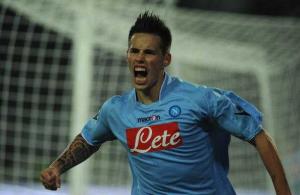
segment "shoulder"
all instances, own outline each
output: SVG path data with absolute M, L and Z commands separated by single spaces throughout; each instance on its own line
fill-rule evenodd
M 179 78 L 173 77 L 173 80 L 170 85 L 169 90 L 170 97 L 177 98 L 186 105 L 190 105 L 192 107 L 197 109 L 198 110 L 208 110 L 209 106 L 209 104 L 211 104 L 212 99 L 215 99 L 215 88 L 208 87 L 203 85 L 196 84 Z
M 129 99 L 129 94 L 127 93 L 125 93 L 121 95 L 116 95 L 111 97 L 104 102 L 100 108 L 98 112 L 98 115 L 100 115 L 104 118 L 116 117 L 117 116 L 123 112 L 125 110 L 127 110 Z
M 215 93 L 213 92 L 217 89 L 202 85 L 198 84 L 181 79 L 177 77 L 172 77 L 172 82 L 171 87 L 174 92 L 178 94 L 186 95 L 190 95 L 189 98 L 193 98 L 194 97 L 199 98 L 203 98 L 207 96 L 209 96 L 210 93 Z
M 112 109 L 113 108 L 119 108 L 120 106 L 124 106 L 124 104 L 127 104 L 132 96 L 133 90 L 132 90 L 124 92 L 122 95 L 115 95 L 106 100 L 102 106 L 102 108 L 106 109 L 108 108 Z

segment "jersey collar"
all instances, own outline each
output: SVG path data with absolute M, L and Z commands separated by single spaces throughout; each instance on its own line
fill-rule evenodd
M 172 80 L 170 75 L 169 74 L 165 72 L 164 75 L 164 80 L 160 89 L 159 98 L 160 99 L 156 102 L 159 102 L 166 96 L 167 90 L 168 85 L 170 84 Z M 137 100 L 136 91 L 137 90 L 133 89 L 131 95 L 131 99 L 138 104 L 144 105 L 142 103 Z M 154 103 L 156 103 L 155 101 Z

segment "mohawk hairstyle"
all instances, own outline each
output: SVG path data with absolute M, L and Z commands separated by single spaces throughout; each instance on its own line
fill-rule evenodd
M 156 15 L 151 12 L 147 11 L 143 13 L 139 14 L 139 15 L 136 20 L 134 25 L 131 28 L 129 32 L 128 41 L 130 41 L 131 37 L 136 33 L 147 33 L 156 35 L 160 37 L 161 41 L 161 48 L 163 53 L 165 53 L 170 50 L 172 39 L 172 37 L 169 29 L 161 19 Z

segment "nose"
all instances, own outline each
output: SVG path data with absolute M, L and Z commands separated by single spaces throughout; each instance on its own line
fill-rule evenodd
M 136 61 L 140 62 L 144 62 L 145 60 L 145 56 L 143 52 L 139 52 L 136 56 Z

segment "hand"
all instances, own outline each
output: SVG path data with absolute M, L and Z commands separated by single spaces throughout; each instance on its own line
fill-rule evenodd
M 41 172 L 40 179 L 46 189 L 53 190 L 57 190 L 57 188 L 60 188 L 61 184 L 60 175 L 59 170 L 54 167 L 49 167 Z

